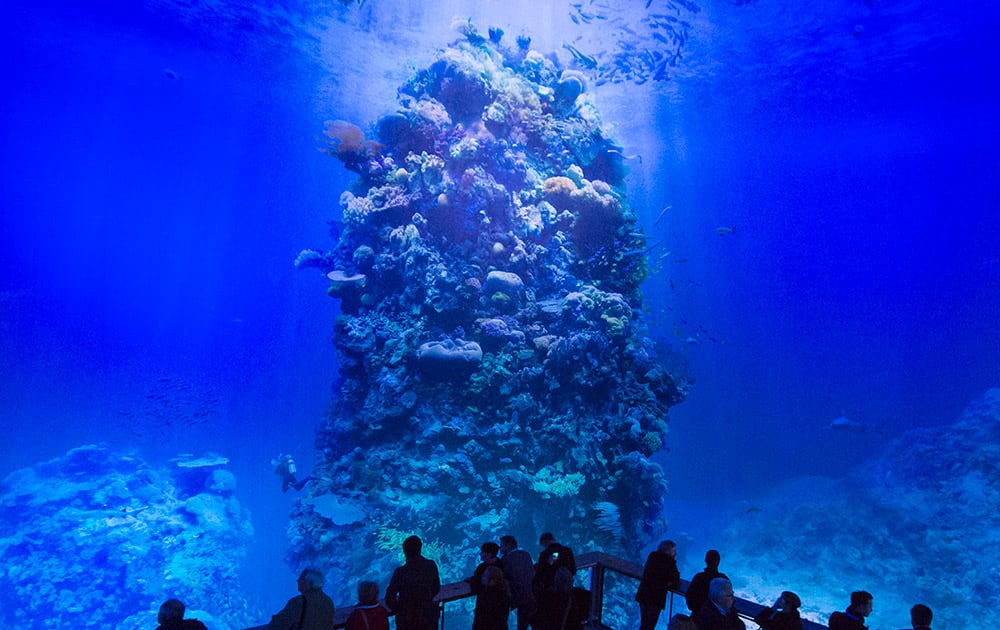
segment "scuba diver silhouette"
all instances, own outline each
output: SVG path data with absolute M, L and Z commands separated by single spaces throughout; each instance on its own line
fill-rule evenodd
M 290 487 L 299 492 L 307 483 L 312 477 L 306 477 L 300 481 L 296 478 L 297 470 L 296 465 L 291 455 L 285 454 L 279 454 L 278 459 L 272 460 L 272 464 L 276 466 L 274 473 L 280 477 L 282 481 L 282 492 L 285 494 Z

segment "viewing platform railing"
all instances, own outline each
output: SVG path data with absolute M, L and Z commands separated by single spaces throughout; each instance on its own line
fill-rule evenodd
M 603 623 L 603 614 L 605 603 L 604 589 L 609 572 L 631 579 L 637 584 L 642 576 L 642 566 L 602 552 L 591 552 L 577 555 L 577 571 L 589 570 L 589 582 L 587 587 L 591 592 L 592 601 L 591 614 L 591 624 L 596 628 L 610 628 Z M 661 616 L 660 624 L 665 625 L 674 614 L 689 614 L 684 596 L 690 581 L 681 579 L 680 589 L 670 592 L 666 608 Z M 751 621 L 750 627 L 755 627 L 751 620 L 767 606 L 745 599 L 736 598 L 734 606 L 741 617 Z M 827 626 L 803 618 L 803 630 L 826 630 Z M 612 630 L 633 630 L 630 628 L 615 628 Z M 638 602 L 632 602 L 638 609 Z
M 605 598 L 605 586 L 612 579 L 624 578 L 637 584 L 642 575 L 642 566 L 602 552 L 589 552 L 576 556 L 578 573 L 576 582 L 580 583 L 580 572 L 586 571 L 585 587 L 591 592 L 592 600 L 590 626 L 595 629 L 616 630 L 634 630 L 630 628 L 617 628 L 604 624 Z M 462 581 L 443 585 L 436 599 L 439 603 L 441 611 L 439 624 L 440 630 L 468 630 L 465 628 L 447 628 L 447 604 L 473 596 L 469 584 Z M 684 595 L 690 582 L 682 579 L 680 589 L 671 591 L 659 625 L 664 625 L 676 613 L 688 614 Z M 756 627 L 751 620 L 766 607 L 748 600 L 736 598 L 735 607 L 740 616 L 751 621 L 750 628 Z M 338 606 L 335 611 L 334 628 L 343 629 L 353 606 Z M 827 626 L 803 619 L 803 630 L 825 630 Z M 266 630 L 267 625 L 261 625 L 246 630 Z M 631 604 L 638 608 L 638 603 L 630 600 Z M 512 613 L 511 627 L 515 626 Z

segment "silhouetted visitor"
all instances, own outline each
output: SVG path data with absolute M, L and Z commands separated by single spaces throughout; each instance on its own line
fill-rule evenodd
M 862 630 L 866 628 L 864 621 L 871 614 L 873 607 L 873 596 L 869 593 L 865 591 L 857 591 L 851 593 L 851 605 L 843 612 L 834 612 L 829 619 L 829 626 L 830 630 Z
M 676 544 L 672 541 L 668 540 L 660 543 L 657 549 L 649 554 L 643 569 L 643 573 L 634 599 L 640 604 L 640 630 L 654 630 L 662 610 L 666 607 L 666 602 L 668 591 L 677 589 L 680 585 L 680 576 L 676 561 Z
M 397 630 L 435 630 L 438 618 L 438 606 L 434 599 L 440 590 L 439 570 L 435 562 L 421 555 L 422 541 L 418 536 L 409 536 L 402 544 L 405 559 L 405 563 L 394 571 L 387 589 L 385 600 L 387 605 L 395 614 Z
M 480 563 L 475 570 L 473 576 L 465 580 L 470 584 L 470 589 L 473 594 L 477 596 L 483 585 L 482 577 L 487 568 L 494 566 L 500 569 L 502 574 L 502 566 L 498 557 L 499 551 L 499 547 L 496 543 L 488 542 L 481 545 L 480 552 Z
M 668 630 L 698 630 L 692 619 L 688 615 L 680 614 L 675 614 L 670 620 L 668 624 Z
M 184 619 L 185 605 L 178 599 L 171 598 L 163 602 L 158 612 L 158 621 L 159 625 L 156 630 L 207 630 L 205 624 L 196 619 Z
M 578 587 L 574 587 L 572 574 L 564 568 L 556 572 L 552 588 L 543 591 L 537 598 L 538 608 L 532 623 L 533 630 L 582 630 L 583 624 L 590 619 L 591 594 L 588 590 Z
M 931 624 L 933 617 L 932 609 L 927 606 L 922 604 L 917 604 L 912 607 L 910 611 L 912 630 L 931 630 Z
M 372 581 L 361 581 L 357 587 L 358 601 L 345 622 L 345 630 L 389 630 L 388 611 L 379 602 L 379 589 L 378 584 Z
M 704 570 L 696 574 L 692 579 L 686 592 L 686 603 L 693 616 L 698 614 L 703 604 L 709 599 L 709 584 L 714 579 L 719 578 L 730 579 L 718 570 L 721 560 L 721 555 L 717 550 L 711 549 L 706 552 L 705 559 L 706 566 Z
M 289 488 L 293 488 L 297 491 L 301 490 L 309 481 L 311 477 L 307 477 L 299 481 L 297 478 L 297 467 L 291 455 L 285 454 L 279 454 L 278 458 L 271 462 L 276 466 L 274 473 L 280 477 L 282 482 L 282 492 L 285 493 Z
M 322 572 L 318 569 L 310 567 L 303 570 L 297 580 L 297 587 L 300 595 L 290 598 L 283 609 L 273 616 L 268 626 L 268 630 L 329 630 L 333 627 L 334 605 L 330 597 L 325 594 L 322 589 L 325 580 Z
M 507 630 L 510 605 L 510 593 L 503 572 L 498 563 L 494 562 L 486 565 L 479 579 L 479 584 L 474 589 L 477 595 L 474 613 L 473 630 Z
M 734 607 L 735 599 L 731 582 L 726 578 L 713 578 L 709 585 L 709 598 L 692 618 L 699 630 L 745 630 L 745 625 Z
M 501 564 L 511 592 L 511 608 L 517 611 L 517 630 L 526 630 L 535 611 L 536 607 L 532 586 L 535 570 L 530 554 L 525 550 L 518 548 L 516 537 L 509 535 L 500 537 L 500 544 Z
M 557 542 L 553 534 L 545 531 L 540 537 L 539 542 L 542 548 L 538 561 L 535 567 L 535 574 L 533 584 L 533 589 L 537 601 L 541 592 L 554 588 L 556 575 L 561 570 L 567 571 L 570 576 L 569 584 L 572 585 L 572 577 L 576 572 L 575 556 L 572 549 Z
M 802 630 L 803 626 L 798 609 L 801 605 L 801 600 L 794 592 L 784 591 L 777 599 L 772 607 L 766 608 L 753 619 L 764 630 Z

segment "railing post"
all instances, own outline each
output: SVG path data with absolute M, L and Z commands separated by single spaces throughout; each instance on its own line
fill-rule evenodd
M 604 575 L 605 567 L 599 563 L 591 568 L 590 585 L 591 595 L 592 599 L 591 604 L 591 621 L 593 625 L 603 626 Z

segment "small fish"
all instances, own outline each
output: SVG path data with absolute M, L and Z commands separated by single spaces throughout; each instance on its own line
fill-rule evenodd
M 657 32 L 652 33 L 653 38 L 654 38 L 668 45 L 672 43 L 669 39 Z
M 691 0 L 672 0 L 671 4 L 679 5 L 687 10 L 692 13 L 697 13 L 701 11 L 701 7 L 700 7 L 695 3 Z M 670 7 L 675 9 L 679 14 L 679 10 L 675 7 Z
M 579 65 L 588 69 L 592 69 L 596 68 L 598 64 L 597 60 L 593 57 L 586 55 L 570 44 L 564 44 L 563 48 L 570 52 Z
M 734 234 L 736 233 L 736 226 L 723 226 L 722 227 L 718 227 L 715 231 L 717 235 L 724 236 Z
M 646 253 L 650 253 L 662 245 L 666 242 L 666 238 L 662 238 L 651 245 L 646 248 Z
M 850 419 L 845 416 L 841 415 L 832 420 L 830 424 L 830 428 L 836 431 L 845 432 L 852 432 L 863 433 L 868 431 L 867 427 L 861 423 Z
M 629 161 L 638 160 L 641 165 L 642 159 L 641 155 L 637 154 L 627 155 L 622 154 L 618 149 L 612 149 L 605 152 L 609 155 L 614 155 L 620 157 L 624 161 Z
M 653 81 L 663 81 L 669 79 L 669 74 L 667 70 L 668 65 L 672 65 L 669 61 L 664 60 L 659 66 L 656 70 L 653 76 Z
M 170 79 L 179 80 L 183 80 L 183 76 L 170 68 L 163 68 L 163 72 L 166 77 Z
M 654 222 L 654 226 L 656 226 L 672 208 L 672 205 L 667 205 L 662 209 L 657 218 Z

